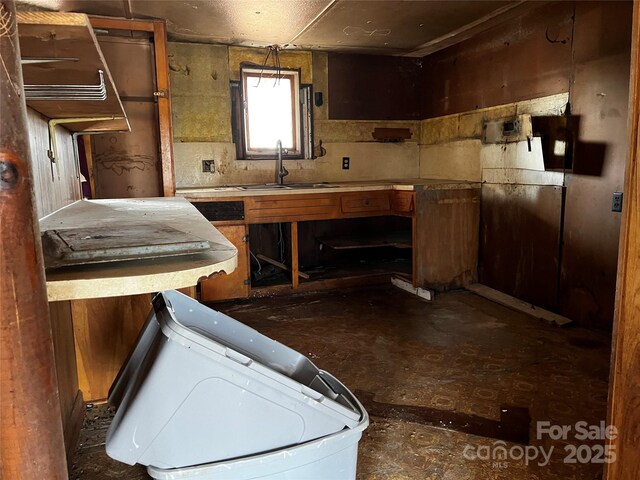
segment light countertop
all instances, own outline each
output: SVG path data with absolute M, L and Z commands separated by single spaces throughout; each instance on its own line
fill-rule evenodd
M 176 189 L 176 195 L 191 198 L 239 197 L 273 195 L 310 194 L 387 190 L 414 191 L 427 189 L 432 190 L 447 190 L 480 188 L 480 182 L 474 182 L 438 179 L 403 179 L 399 180 L 362 181 L 354 182 L 323 182 L 324 187 L 310 188 L 304 188 L 296 187 L 296 183 L 292 181 L 288 188 L 258 188 L 244 189 L 239 186 L 199 187 Z

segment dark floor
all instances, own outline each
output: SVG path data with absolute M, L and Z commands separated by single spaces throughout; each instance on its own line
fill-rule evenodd
M 536 440 L 536 421 L 546 421 L 560 425 L 573 425 L 581 419 L 593 425 L 606 418 L 607 385 L 610 339 L 604 334 L 575 327 L 557 328 L 467 292 L 453 292 L 437 296 L 431 304 L 389 286 L 260 299 L 220 304 L 214 307 L 309 356 L 321 368 L 331 372 L 357 394 L 371 414 L 371 423 L 360 443 L 358 479 L 442 479 L 455 480 L 478 479 L 601 479 L 602 464 L 564 463 L 566 445 L 581 445 L 570 433 L 567 441 Z M 104 435 L 111 415 L 106 407 L 89 408 L 79 448 L 71 463 L 71 479 L 148 479 L 143 468 L 126 466 L 110 460 L 104 453 Z M 501 461 L 464 458 L 463 453 L 486 452 L 486 447 L 504 446 L 500 439 L 513 438 L 508 431 L 523 425 L 522 416 L 500 423 L 501 406 L 507 415 L 527 409 L 532 421 L 529 429 L 531 454 L 535 447 L 554 448 L 549 465 L 539 466 L 542 456 L 528 463 L 517 458 L 519 443 L 506 442 L 506 446 L 516 457 Z

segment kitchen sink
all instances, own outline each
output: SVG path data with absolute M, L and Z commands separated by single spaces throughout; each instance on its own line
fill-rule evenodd
M 325 183 L 291 183 L 293 184 L 289 184 L 285 185 L 287 186 L 294 189 L 299 188 L 332 188 L 336 186 L 334 185 L 333 185 Z
M 284 185 L 276 184 L 258 184 L 256 185 L 250 185 L 240 186 L 237 188 L 244 190 L 254 190 L 275 189 L 288 189 L 288 186 Z

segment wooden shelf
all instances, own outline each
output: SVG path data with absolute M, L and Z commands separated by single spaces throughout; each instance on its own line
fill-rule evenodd
M 94 133 L 109 131 L 130 131 L 130 125 L 89 20 L 85 14 L 53 12 L 17 12 L 17 18 L 21 55 L 22 59 L 67 59 L 60 61 L 23 64 L 24 85 L 96 85 L 99 81 L 99 70 L 103 71 L 106 90 L 106 100 L 43 100 L 27 99 L 27 105 L 50 119 L 64 119 L 87 118 L 87 121 L 64 124 L 70 131 Z M 107 120 L 88 120 L 96 117 L 111 117 Z
M 165 197 L 163 198 L 99 200 L 81 200 L 63 208 L 40 220 L 40 231 L 81 228 L 88 229 L 116 224 L 121 225 L 128 223 L 132 225 L 154 222 L 209 241 L 212 247 L 202 253 L 151 259 L 123 261 L 73 267 L 48 271 L 46 277 L 48 301 L 72 300 L 141 294 L 170 289 L 177 289 L 196 285 L 199 279 L 221 271 L 231 273 L 237 267 L 237 249 L 188 202 L 180 197 Z
M 331 248 L 338 250 L 369 248 L 391 247 L 400 248 L 412 248 L 412 241 L 411 232 L 406 232 L 397 232 L 385 233 L 374 235 L 357 235 L 351 236 L 329 237 L 317 238 L 319 242 Z

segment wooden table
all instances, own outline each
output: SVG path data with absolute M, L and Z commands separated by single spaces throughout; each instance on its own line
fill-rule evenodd
M 164 290 L 194 288 L 198 281 L 219 272 L 232 273 L 237 266 L 237 249 L 185 199 L 177 197 L 100 200 L 84 200 L 75 202 L 40 220 L 40 230 L 105 227 L 111 225 L 158 223 L 209 241 L 211 248 L 200 253 L 188 255 L 77 266 L 48 272 L 46 279 L 66 446 L 73 444 L 83 417 L 83 401 L 98 401 L 106 398 L 111 384 L 133 345 L 150 310 L 151 293 Z

